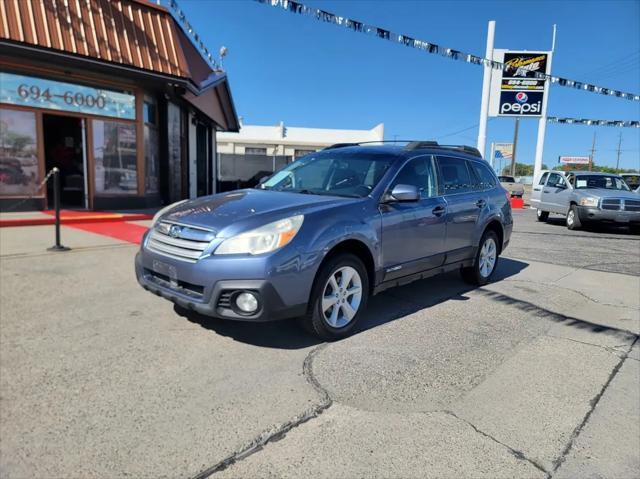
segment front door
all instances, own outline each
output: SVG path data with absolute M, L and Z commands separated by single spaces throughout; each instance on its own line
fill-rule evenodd
M 444 260 L 445 242 L 445 218 L 446 208 L 444 200 L 438 195 L 436 170 L 432 156 L 423 156 L 412 159 L 404 165 L 390 185 L 387 192 L 391 192 L 396 185 L 403 184 L 416 186 L 420 192 L 420 200 L 415 202 L 388 202 L 380 204 L 380 210 L 382 217 L 382 249 L 385 281 L 406 276 L 442 265 Z
M 438 160 L 444 193 L 444 197 L 447 205 L 446 223 L 447 235 L 447 263 L 459 261 L 472 257 L 476 245 L 473 243 L 477 226 L 482 209 L 487 207 L 487 200 L 475 190 L 476 179 L 471 171 L 467 161 L 461 158 L 438 156 Z
M 540 204 L 542 192 L 547 179 L 549 175 L 548 170 L 541 175 L 540 179 L 536 183 L 536 179 L 534 177 L 534 182 L 532 186 L 532 192 L 530 201 L 533 208 L 540 208 Z
M 554 172 L 550 173 L 542 192 L 540 204 L 540 209 L 544 211 L 564 214 L 567 213 L 568 206 L 565 206 L 569 192 L 568 186 L 563 175 Z
M 84 127 L 82 118 L 58 115 L 43 114 L 43 131 L 46 172 L 50 171 L 54 166 L 60 170 L 60 197 L 61 205 L 66 208 L 87 208 L 86 155 L 84 137 Z M 53 182 L 48 182 L 47 189 L 48 206 L 53 207 L 54 192 L 53 187 Z

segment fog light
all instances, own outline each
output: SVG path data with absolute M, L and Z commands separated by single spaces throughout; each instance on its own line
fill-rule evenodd
M 235 302 L 239 310 L 245 313 L 251 313 L 255 312 L 258 308 L 258 300 L 254 294 L 250 292 L 243 292 L 236 297 Z

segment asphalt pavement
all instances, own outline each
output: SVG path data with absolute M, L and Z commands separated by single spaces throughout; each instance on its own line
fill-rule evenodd
M 47 253 L 51 231 L 45 227 L 0 228 L 0 477 L 112 478 L 125 477 L 323 477 L 546 478 L 598 477 L 635 478 L 640 467 L 640 281 L 640 238 L 621 231 L 571 232 L 559 224 L 537 224 L 532 210 L 515 211 L 516 223 L 512 243 L 501 260 L 496 281 L 482 288 L 469 288 L 455 273 L 395 288 L 373 298 L 360 331 L 341 342 L 321 343 L 301 331 L 293 321 L 258 324 L 227 322 L 177 312 L 171 304 L 142 290 L 135 281 L 132 264 L 137 246 L 91 233 L 63 227 L 63 241 L 74 249 L 65 253 Z

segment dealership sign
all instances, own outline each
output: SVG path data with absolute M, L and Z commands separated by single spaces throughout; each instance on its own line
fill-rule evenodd
M 559 163 L 562 164 L 580 164 L 584 165 L 590 163 L 590 157 L 588 156 L 560 156 L 559 159 Z
M 546 90 L 546 80 L 537 78 L 537 73 L 548 74 L 550 52 L 516 52 L 504 50 L 494 50 L 494 61 L 504 63 L 506 67 L 504 71 L 493 71 L 492 76 L 489 111 L 489 115 L 495 117 L 500 116 L 541 117 Z
M 97 115 L 131 120 L 135 119 L 135 96 L 131 94 L 97 87 L 57 81 L 36 77 L 0 72 L 0 103 L 4 103 L 35 108 L 41 108 L 85 114 Z

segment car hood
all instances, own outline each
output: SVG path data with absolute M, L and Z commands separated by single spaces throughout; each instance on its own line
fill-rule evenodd
M 203 197 L 182 203 L 166 212 L 160 219 L 203 228 L 214 231 L 218 237 L 227 237 L 280 219 L 299 214 L 306 214 L 360 200 L 360 199 L 338 197 L 252 189 L 245 189 Z
M 607 198 L 616 198 L 631 199 L 638 200 L 638 195 L 631 191 L 612 190 L 608 190 L 596 188 L 588 188 L 584 189 L 583 188 L 576 190 L 580 196 L 586 196 L 597 197 L 602 199 Z

